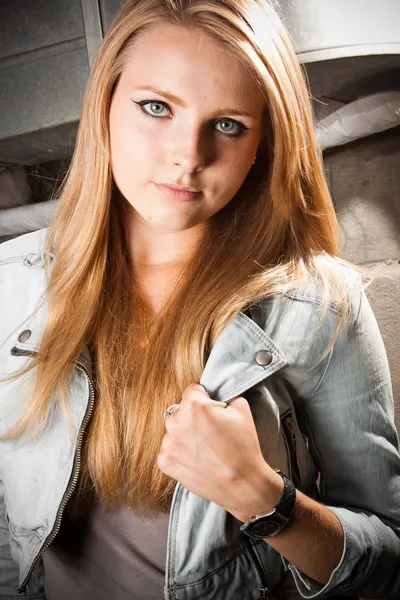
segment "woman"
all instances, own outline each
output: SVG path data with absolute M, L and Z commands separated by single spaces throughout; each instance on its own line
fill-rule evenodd
M 86 93 L 75 153 L 62 192 L 58 213 L 50 228 L 6 242 L 0 248 L 1 322 L 1 472 L 2 484 L 0 597 L 66 599 L 191 599 L 393 597 L 400 593 L 400 461 L 386 353 L 357 270 L 340 259 L 338 226 L 324 176 L 320 150 L 316 145 L 308 90 L 290 40 L 275 9 L 264 0 L 184 1 L 129 0 L 117 15 L 96 58 Z

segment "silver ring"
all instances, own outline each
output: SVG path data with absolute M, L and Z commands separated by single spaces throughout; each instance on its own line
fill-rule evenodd
M 180 404 L 174 404 L 167 408 L 165 412 L 164 413 L 164 419 L 165 419 L 169 416 L 173 414 L 174 411 L 178 408 L 180 408 Z

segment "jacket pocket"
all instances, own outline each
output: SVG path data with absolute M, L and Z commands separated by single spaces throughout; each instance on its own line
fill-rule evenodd
M 283 414 L 282 414 L 280 418 L 285 441 L 288 455 L 288 459 L 290 471 L 289 476 L 296 487 L 300 487 L 301 477 L 297 451 L 296 434 L 296 421 L 293 410 L 290 409 Z

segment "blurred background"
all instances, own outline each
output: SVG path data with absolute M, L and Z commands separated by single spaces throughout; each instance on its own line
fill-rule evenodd
M 324 151 L 325 171 L 343 233 L 345 258 L 367 267 L 376 273 L 377 279 L 367 292 L 376 314 L 389 356 L 396 404 L 396 418 L 400 430 L 400 368 L 397 360 L 400 355 L 400 166 L 400 0 L 279 0 L 279 5 L 308 78 L 315 112 L 315 134 Z M 104 34 L 121 4 L 120 0 L 0 0 L 0 242 L 48 226 L 57 202 L 57 189 L 67 169 L 73 150 L 83 94 L 91 65 Z

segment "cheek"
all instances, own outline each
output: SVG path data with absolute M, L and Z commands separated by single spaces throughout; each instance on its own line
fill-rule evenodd
M 146 138 L 142 135 L 140 130 L 131 128 L 122 124 L 115 123 L 111 125 L 110 132 L 111 154 L 112 154 L 113 168 L 117 169 L 124 168 L 127 164 L 132 171 L 133 166 L 142 162 L 148 151 L 146 144 Z
M 219 194 L 223 206 L 229 202 L 233 198 L 240 188 L 245 180 L 251 168 L 252 164 L 247 157 L 246 159 L 236 160 L 225 166 L 220 176 L 219 181 L 224 183 L 219 185 Z
M 150 176 L 151 164 L 157 162 L 157 158 L 159 153 L 157 144 L 154 140 L 154 136 L 149 135 L 145 123 L 138 122 L 130 113 L 124 115 L 124 111 L 111 107 L 109 123 L 110 129 L 110 141 L 112 169 L 117 185 L 119 180 L 125 187 L 126 185 L 133 186 L 140 179 L 144 179 L 148 173 Z

